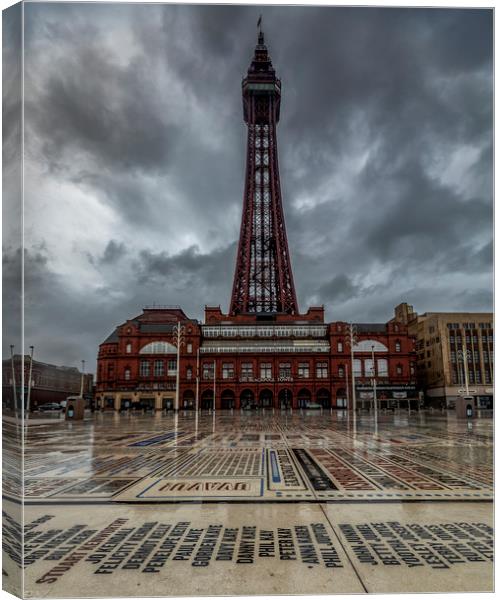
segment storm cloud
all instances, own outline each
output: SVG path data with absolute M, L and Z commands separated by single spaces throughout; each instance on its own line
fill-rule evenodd
M 146 303 L 181 305 L 190 317 L 201 319 L 206 303 L 228 310 L 240 223 L 244 180 L 246 131 L 241 110 L 241 79 L 248 68 L 256 41 L 256 21 L 261 12 L 269 51 L 282 85 L 282 106 L 278 137 L 283 200 L 293 270 L 300 308 L 324 303 L 328 320 L 387 321 L 397 303 L 408 300 L 418 312 L 442 310 L 492 310 L 492 98 L 493 30 L 491 10 L 429 9 L 30 3 L 25 5 L 25 205 L 26 343 L 35 345 L 39 359 L 78 366 L 81 358 L 93 369 L 98 345 L 119 322 L 139 314 Z M 4 260 L 12 279 L 22 255 L 14 240 L 4 238 Z M 7 143 L 10 157 L 15 157 L 14 144 Z M 8 325 L 4 351 L 10 345 Z

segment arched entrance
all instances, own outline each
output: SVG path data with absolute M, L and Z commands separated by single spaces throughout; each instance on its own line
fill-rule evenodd
M 213 409 L 213 390 L 206 390 L 202 393 L 201 398 L 201 409 L 208 410 Z
M 185 410 L 194 410 L 195 408 L 195 395 L 193 391 L 191 390 L 187 390 L 183 393 L 182 404 L 182 409 Z
M 243 410 L 251 410 L 257 407 L 254 394 L 251 390 L 246 389 L 241 392 L 240 397 L 240 405 Z
M 259 397 L 259 401 L 262 408 L 272 408 L 273 406 L 273 395 L 272 391 L 268 389 L 265 389 L 260 392 Z
M 347 402 L 346 389 L 344 388 L 339 388 L 336 392 L 336 407 L 339 408 L 346 408 L 347 406 Z
M 304 388 L 299 391 L 298 396 L 298 407 L 301 408 L 308 408 L 312 404 L 311 400 L 312 396 L 310 391 L 308 389 Z
M 292 401 L 293 395 L 290 389 L 285 388 L 279 391 L 278 396 L 279 406 L 281 410 L 286 410 L 292 407 Z
M 329 390 L 323 388 L 319 390 L 318 389 L 316 396 L 317 403 L 323 408 L 325 409 L 329 409 L 331 405 L 331 398 Z
M 233 409 L 235 405 L 235 395 L 233 391 L 229 390 L 226 390 L 222 392 L 221 397 L 221 408 L 225 410 Z

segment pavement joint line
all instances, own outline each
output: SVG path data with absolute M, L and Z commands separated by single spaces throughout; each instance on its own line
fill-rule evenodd
M 320 504 L 320 508 L 323 513 L 325 518 L 330 526 L 341 547 L 342 548 L 347 559 L 351 565 L 359 581 L 365 592 L 365 593 L 369 593 L 369 592 L 361 576 L 351 558 L 349 554 L 337 533 L 337 532 L 328 515 L 324 509 L 324 507 Z

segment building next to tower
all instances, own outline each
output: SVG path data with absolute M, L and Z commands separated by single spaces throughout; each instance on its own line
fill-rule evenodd
M 247 129 L 247 155 L 242 218 L 229 312 L 225 315 L 219 307 L 205 307 L 204 323 L 188 318 L 180 307 L 146 307 L 141 314 L 118 326 L 99 347 L 96 394 L 97 407 L 117 410 L 137 407 L 156 409 L 232 409 L 345 408 L 351 405 L 355 394 L 358 406 L 370 405 L 375 377 L 379 403 L 383 406 L 417 399 L 414 338 L 408 335 L 407 325 L 399 322 L 355 324 L 352 336 L 347 322 L 324 322 L 324 307 L 311 307 L 301 314 L 298 306 L 287 239 L 280 184 L 276 130 L 280 115 L 281 81 L 276 77 L 261 30 L 252 61 L 242 85 L 243 113 Z M 176 403 L 177 383 L 179 390 L 178 407 Z

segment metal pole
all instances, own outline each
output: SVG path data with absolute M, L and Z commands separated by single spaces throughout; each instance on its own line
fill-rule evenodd
M 468 351 L 464 345 L 465 336 L 461 339 L 463 339 L 462 345 L 463 349 L 463 356 L 464 372 L 465 384 L 466 392 L 466 396 L 469 396 L 469 387 L 468 366 Z
M 351 360 L 351 366 L 352 388 L 352 394 L 353 412 L 356 413 L 356 397 L 355 384 L 354 361 L 354 346 L 353 325 L 354 324 L 350 323 L 349 328 L 350 338 Z
M 195 404 L 195 408 L 197 414 L 199 407 L 199 354 L 199 347 L 197 350 L 197 357 L 196 378 L 196 389 Z
M 377 405 L 377 398 L 376 379 L 375 360 L 374 349 L 374 345 L 372 345 L 372 366 L 373 382 L 374 416 L 376 422 L 378 418 Z
M 348 369 L 346 364 L 345 368 L 346 390 L 347 411 L 349 408 L 349 388 Z
M 214 358 L 214 362 L 213 381 L 213 409 L 215 413 L 215 407 L 216 387 L 216 361 Z
M 32 371 L 32 367 L 34 350 L 34 346 L 30 346 L 30 365 L 28 383 L 27 404 L 27 414 L 29 414 L 30 408 L 31 389 Z
M 80 393 L 80 397 L 83 398 L 84 382 L 84 374 L 85 360 L 82 360 L 82 367 L 81 380 Z
M 180 349 L 181 331 L 181 327 L 179 322 L 176 327 L 177 331 L 177 351 L 176 374 L 176 388 L 175 401 L 174 412 L 178 413 L 179 407 L 179 395 L 180 373 Z
M 14 345 L 10 345 L 11 355 L 12 380 L 13 394 L 13 398 L 14 410 L 17 415 L 17 400 L 15 376 L 14 357 L 13 351 L 14 349 Z

